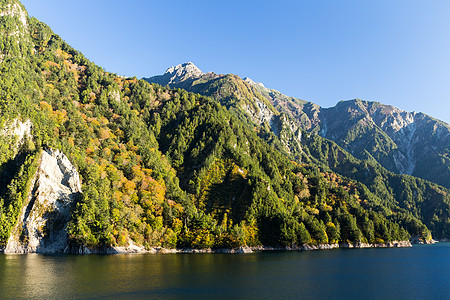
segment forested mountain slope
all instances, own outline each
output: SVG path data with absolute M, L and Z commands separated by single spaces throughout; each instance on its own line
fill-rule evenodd
M 242 79 L 234 75 L 219 75 L 212 73 L 203 73 L 191 63 L 171 67 L 165 75 L 146 78 L 150 82 L 157 79 L 160 83 L 175 87 L 182 86 L 188 90 L 212 97 L 227 107 L 229 111 L 250 123 L 261 128 L 260 136 L 273 145 L 278 142 L 278 148 L 298 162 L 314 163 L 365 184 L 369 190 L 391 208 L 396 207 L 401 214 L 413 214 L 434 230 L 436 236 L 442 237 L 448 234 L 450 210 L 447 189 L 411 176 L 395 175 L 381 166 L 389 166 L 388 160 L 402 168 L 402 173 L 395 168 L 395 173 L 401 174 L 412 169 L 411 164 L 415 166 L 427 164 L 432 167 L 424 172 L 439 182 L 445 183 L 448 178 L 445 174 L 449 165 L 445 159 L 449 154 L 447 137 L 448 125 L 422 114 L 407 113 L 393 107 L 377 103 L 358 100 L 338 103 L 337 107 L 353 105 L 357 108 L 350 110 L 353 114 L 345 114 L 346 110 L 333 112 L 334 108 L 324 109 L 315 104 L 286 96 L 248 78 Z M 339 136 L 336 132 L 352 137 L 351 144 Z M 369 117 L 360 116 L 369 113 L 376 117 L 380 127 Z M 341 126 L 338 124 L 362 124 L 360 128 L 356 125 Z M 417 127 L 413 132 L 409 132 L 408 127 Z M 327 120 L 332 124 L 330 129 L 327 125 Z M 426 155 L 423 149 L 427 149 L 430 155 Z M 433 172 L 444 176 L 432 176 Z M 417 156 L 414 151 L 423 151 Z M 342 148 L 330 141 L 336 141 Z M 358 152 L 352 149 L 358 145 Z M 360 113 L 357 109 L 362 109 L 365 113 Z M 433 168 L 433 161 L 438 165 Z M 344 128 L 350 128 L 348 132 Z
M 66 228 L 67 244 L 65 251 L 76 252 L 86 248 L 97 249 L 134 243 L 149 248 L 158 246 L 196 248 L 268 245 L 275 246 L 346 242 L 384 243 L 388 241 L 408 239 L 410 235 L 418 235 L 425 240 L 430 238 L 422 209 L 410 214 L 400 212 L 399 206 L 384 202 L 363 184 L 333 173 L 324 162 L 327 158 L 298 162 L 292 160 L 294 155 L 301 155 L 300 144 L 289 153 L 284 142 L 271 132 L 274 127 L 284 132 L 277 122 L 266 125 L 268 115 L 284 118 L 267 100 L 257 102 L 231 98 L 223 102 L 179 89 L 173 89 L 134 78 L 126 78 L 105 72 L 67 44 L 47 26 L 34 18 L 29 18 L 19 1 L 0 1 L 1 16 L 0 39 L 1 61 L 0 136 L 0 249 L 6 247 L 14 234 L 16 248 L 25 249 L 30 235 L 39 236 L 41 243 L 52 233 L 52 228 Z M 34 209 L 47 195 L 34 196 L 37 191 L 45 190 L 46 180 L 40 180 L 44 152 L 53 153 L 57 149 L 65 155 L 55 159 L 68 159 L 79 175 L 81 188 L 72 189 L 69 222 L 56 219 L 54 211 Z M 17 222 L 29 212 L 37 213 L 36 219 L 46 220 L 41 226 L 22 226 Z M 68 186 L 67 168 L 58 162 L 57 185 Z M 436 201 L 444 215 L 448 208 L 448 191 L 441 189 Z M 244 103 L 249 111 L 265 111 L 249 121 L 234 103 Z M 412 193 L 422 193 L 429 198 L 428 191 L 412 186 Z M 431 228 L 440 236 L 448 236 L 448 231 Z M 436 224 L 442 227 L 445 221 L 437 214 Z M 300 143 L 297 136 L 291 140 Z M 234 76 L 237 85 L 243 87 Z
M 253 87 L 263 94 L 266 93 L 272 104 L 280 111 L 289 115 L 298 121 L 297 125 L 303 129 L 334 141 L 359 159 L 373 158 L 384 167 L 394 173 L 412 175 L 434 182 L 450 189 L 450 125 L 422 113 L 408 112 L 392 106 L 374 102 L 359 100 L 341 101 L 335 107 L 327 108 L 322 108 L 312 103 L 287 97 L 273 90 L 269 90 L 257 83 L 251 82 Z
M 248 78 L 241 79 L 234 75 L 220 75 L 212 73 L 205 74 L 191 63 L 169 68 L 165 75 L 146 78 L 147 81 L 186 89 L 190 91 L 214 97 L 226 104 L 233 103 L 238 99 L 242 101 L 253 99 L 265 103 L 269 107 L 275 108 L 277 113 L 284 113 L 291 117 L 297 127 L 334 141 L 339 145 L 359 159 L 374 158 L 384 167 L 394 173 L 412 175 L 434 182 L 450 189 L 450 125 L 421 113 L 407 112 L 392 106 L 374 102 L 359 100 L 341 101 L 335 107 L 323 108 L 313 103 L 289 97 L 275 90 L 266 88 L 263 84 L 255 82 Z

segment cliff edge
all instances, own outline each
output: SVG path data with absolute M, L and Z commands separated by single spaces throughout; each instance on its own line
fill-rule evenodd
M 63 252 L 67 245 L 68 237 L 66 229 L 74 203 L 81 190 L 81 185 L 78 172 L 65 155 L 58 150 L 47 149 L 42 152 L 38 170 L 33 181 L 31 190 L 28 199 L 28 203 L 24 204 L 17 223 L 13 229 L 4 252 L 7 253 L 59 253 Z

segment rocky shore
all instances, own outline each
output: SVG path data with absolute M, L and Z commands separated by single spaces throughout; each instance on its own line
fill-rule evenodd
M 210 248 L 202 249 L 194 249 L 190 248 L 182 249 L 169 249 L 161 247 L 152 248 L 148 250 L 141 246 L 135 244 L 131 242 L 128 246 L 122 247 L 89 248 L 85 246 L 71 247 L 67 247 L 63 253 L 83 255 L 92 254 L 130 254 L 149 253 L 154 254 L 197 253 L 248 253 L 270 251 L 300 251 L 327 250 L 341 248 L 385 248 L 408 247 L 412 247 L 412 244 L 408 241 L 391 241 L 391 242 L 376 244 L 363 243 L 359 242 L 355 243 L 343 243 L 310 245 L 306 244 L 300 246 L 295 245 L 284 247 L 259 246 L 253 247 L 244 246 L 236 248 L 218 248 L 214 249 Z

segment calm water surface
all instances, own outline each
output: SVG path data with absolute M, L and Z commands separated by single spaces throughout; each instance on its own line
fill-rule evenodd
M 264 299 L 300 298 L 305 299 L 337 299 L 341 298 L 362 299 L 450 299 L 450 242 L 435 245 L 417 246 L 410 248 L 388 249 L 343 249 L 296 252 L 270 252 L 247 254 L 205 254 L 127 255 L 54 256 L 34 255 L 0 255 L 0 298 L 53 299 L 94 298 L 139 298 L 146 299 L 157 298 L 188 299 L 192 298 L 219 299 L 237 299 L 241 298 Z

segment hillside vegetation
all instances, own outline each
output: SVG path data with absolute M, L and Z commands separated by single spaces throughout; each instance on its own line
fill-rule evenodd
M 82 192 L 76 202 L 68 228 L 70 246 L 75 249 L 81 245 L 93 248 L 127 245 L 131 240 L 148 248 L 155 247 L 209 248 L 265 245 L 276 246 L 346 242 L 382 243 L 395 240 L 406 240 L 412 235 L 418 235 L 423 239 L 431 239 L 428 224 L 436 235 L 448 236 L 448 220 L 441 219 L 448 211 L 448 194 L 446 190 L 414 179 L 409 191 L 392 193 L 392 185 L 386 186 L 387 197 L 381 198 L 364 184 L 332 172 L 329 152 L 322 141 L 309 145 L 310 149 L 317 148 L 318 153 L 307 161 L 295 161 L 285 152 L 281 141 L 265 126 L 255 126 L 238 111 L 212 98 L 131 78 L 125 78 L 104 71 L 68 45 L 46 25 L 33 18 L 26 18 L 23 24 L 19 10 L 24 8 L 17 1 L 1 1 L 1 10 L 18 8 L 1 17 L 0 32 L 1 69 L 0 128 L 0 248 L 5 245 L 21 210 L 29 202 L 30 184 L 36 171 L 40 150 L 44 148 L 60 149 L 78 169 L 82 182 Z M 31 123 L 29 135 L 17 136 L 10 127 Z M 426 211 L 431 206 L 420 203 L 427 201 L 434 190 L 438 207 Z M 398 209 L 406 202 L 414 208 L 412 213 Z M 435 222 L 424 225 L 420 220 Z M 433 215 L 438 208 L 444 212 Z
M 450 233 L 450 198 L 448 189 L 426 180 L 404 174 L 395 174 L 392 170 L 401 173 L 396 166 L 404 171 L 414 165 L 414 172 L 425 178 L 429 178 L 438 183 L 447 184 L 450 165 L 447 160 L 450 134 L 448 125 L 423 114 L 407 113 L 396 108 L 378 103 L 359 100 L 340 102 L 335 108 L 325 109 L 312 103 L 286 96 L 277 91 L 266 88 L 261 84 L 233 75 L 219 75 L 212 73 L 199 75 L 199 70 L 194 74 L 180 78 L 170 73 L 145 79 L 150 82 L 157 79 L 162 84 L 167 83 L 170 75 L 170 86 L 184 88 L 213 98 L 226 107 L 228 111 L 251 126 L 258 128 L 260 137 L 296 162 L 319 166 L 324 170 L 337 173 L 360 183 L 364 186 L 359 192 L 369 199 L 365 205 L 405 226 L 413 235 L 424 236 L 426 231 L 423 223 L 430 229 L 436 238 L 447 238 Z M 177 66 L 178 70 L 186 67 L 193 68 L 192 62 Z M 390 172 L 382 166 L 390 167 Z

